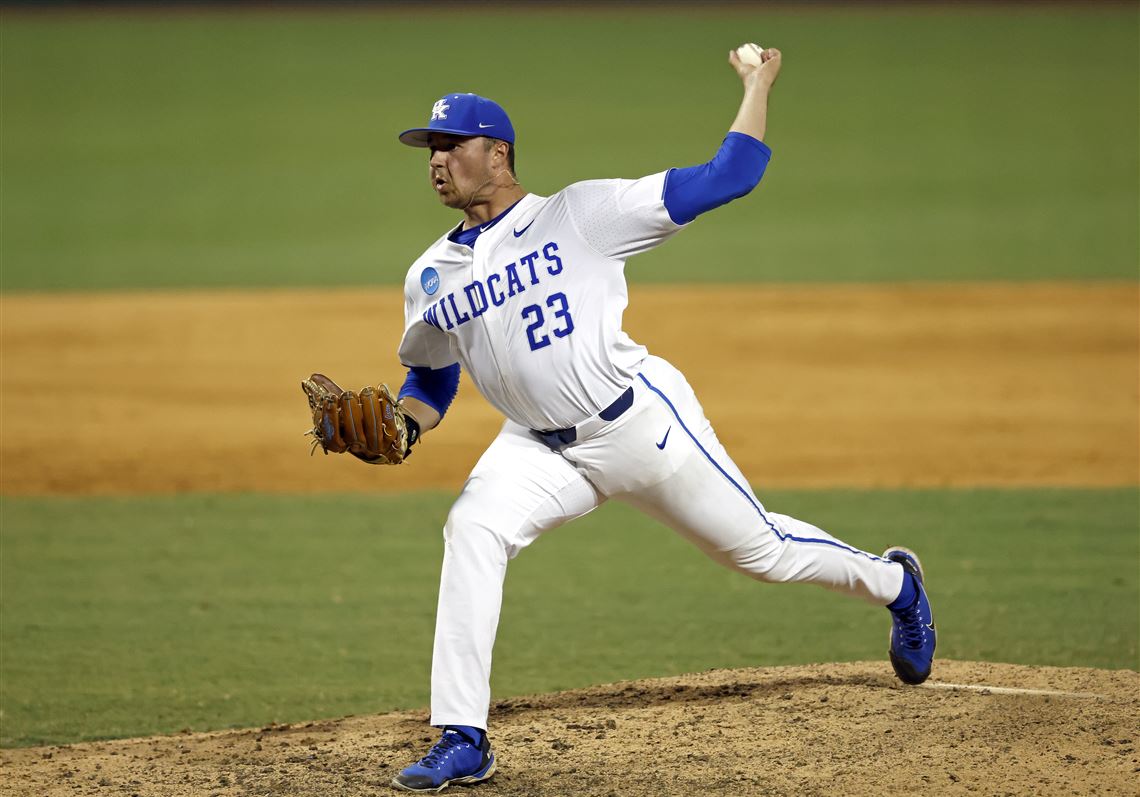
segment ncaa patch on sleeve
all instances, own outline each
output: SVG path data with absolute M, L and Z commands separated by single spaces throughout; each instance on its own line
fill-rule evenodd
M 438 290 L 440 283 L 439 275 L 434 267 L 428 267 L 421 273 L 421 284 L 424 291 L 428 296 L 432 295 Z

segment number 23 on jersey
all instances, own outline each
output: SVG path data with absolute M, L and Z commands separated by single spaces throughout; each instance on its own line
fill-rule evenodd
M 565 294 L 560 291 L 547 297 L 545 305 L 550 314 L 549 332 L 560 339 L 574 332 L 574 325 Z M 544 331 L 547 327 L 547 315 L 540 304 L 534 304 L 524 307 L 521 314 L 523 319 L 530 322 L 526 329 L 527 338 L 532 351 L 538 350 L 551 344 L 551 336 Z

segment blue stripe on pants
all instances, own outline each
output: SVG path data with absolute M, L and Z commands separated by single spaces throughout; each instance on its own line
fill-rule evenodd
M 639 373 L 638 376 L 645 385 L 663 400 L 686 433 L 706 458 L 750 503 L 770 530 L 782 541 L 791 540 L 795 542 L 830 545 L 853 554 L 863 556 L 875 561 L 883 561 L 881 558 L 832 540 L 798 537 L 788 534 L 783 534 L 776 525 L 772 523 L 763 510 L 756 502 L 750 490 L 737 483 L 709 453 L 688 427 L 671 401 L 663 392 L 652 384 L 644 375 Z

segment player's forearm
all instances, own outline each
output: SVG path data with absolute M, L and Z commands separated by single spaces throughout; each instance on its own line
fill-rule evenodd
M 412 416 L 419 425 L 421 434 L 437 426 L 442 418 L 438 411 L 423 401 L 406 395 L 400 402 L 406 412 Z
M 782 61 L 782 53 L 774 47 L 761 51 L 759 64 L 754 55 L 750 58 L 743 49 L 729 53 L 729 62 L 741 79 L 744 89 L 744 96 L 730 132 L 744 133 L 762 142 L 766 133 L 769 94 L 780 72 Z
M 439 424 L 456 395 L 460 377 L 460 366 L 455 364 L 439 369 L 433 369 L 425 367 L 411 367 L 399 392 L 399 399 L 406 412 L 410 414 L 419 425 L 421 433 L 433 428 Z
M 745 84 L 744 96 L 735 119 L 729 132 L 736 132 L 745 134 L 763 142 L 766 131 L 770 85 L 760 80 L 754 80 Z

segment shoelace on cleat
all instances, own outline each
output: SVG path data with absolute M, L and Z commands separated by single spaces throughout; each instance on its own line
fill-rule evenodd
M 437 768 L 442 762 L 447 753 L 456 747 L 467 742 L 458 733 L 446 733 L 433 747 L 425 757 L 420 760 L 419 764 L 427 768 Z
M 901 620 L 899 629 L 903 644 L 907 647 L 913 649 L 921 649 L 926 642 L 927 629 L 922 620 L 919 610 L 920 601 L 916 599 L 913 605 L 907 609 L 899 610 L 894 613 Z

